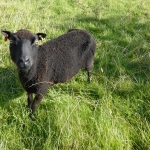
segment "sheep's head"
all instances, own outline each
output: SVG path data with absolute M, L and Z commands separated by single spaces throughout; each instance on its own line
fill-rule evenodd
M 21 29 L 15 33 L 11 33 L 10 31 L 3 30 L 1 31 L 4 36 L 4 38 L 5 42 L 8 38 L 10 41 L 10 46 L 9 46 L 11 58 L 16 65 L 17 65 L 18 69 L 24 72 L 28 72 L 34 63 L 37 57 L 38 49 L 38 41 L 41 40 L 46 37 L 46 35 L 45 33 L 41 33 L 33 34 L 29 31 L 24 29 Z

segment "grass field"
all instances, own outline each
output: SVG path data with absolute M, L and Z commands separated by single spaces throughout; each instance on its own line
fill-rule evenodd
M 92 82 L 88 85 L 86 72 L 79 72 L 70 82 L 53 86 L 49 90 L 37 109 L 36 112 L 37 121 L 32 121 L 28 118 L 29 112 L 26 108 L 27 101 L 26 94 L 19 81 L 16 68 L 10 59 L 8 46 L 10 41 L 4 42 L 2 34 L 0 40 L 0 150 L 150 150 L 150 10 L 150 1 L 148 0 L 93 0 L 44 0 L 40 1 L 32 0 L 2 0 L 0 3 L 0 29 L 3 30 L 5 29 L 14 32 L 23 28 L 28 29 L 35 33 L 40 32 L 45 32 L 47 36 L 46 40 L 54 38 L 66 32 L 71 28 L 78 28 L 88 30 L 96 40 L 97 46 L 93 71 Z

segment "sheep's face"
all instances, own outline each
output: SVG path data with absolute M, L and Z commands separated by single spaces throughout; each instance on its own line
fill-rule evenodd
M 29 31 L 28 30 L 24 30 L 22 29 L 15 33 L 12 33 L 8 31 L 2 31 L 5 37 L 5 40 L 9 39 L 10 41 L 10 46 L 9 46 L 11 58 L 13 61 L 17 66 L 19 70 L 24 72 L 28 72 L 32 66 L 33 66 L 36 61 L 37 56 L 38 52 L 38 40 L 40 40 L 45 37 L 46 37 L 46 34 L 43 33 L 33 34 Z

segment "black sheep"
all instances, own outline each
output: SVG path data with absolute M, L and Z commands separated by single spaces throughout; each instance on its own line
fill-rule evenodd
M 45 94 L 49 86 L 59 83 L 65 82 L 69 80 L 76 74 L 77 74 L 80 69 L 86 70 L 88 75 L 88 82 L 90 82 L 91 73 L 93 65 L 94 53 L 95 53 L 96 45 L 93 38 L 88 32 L 84 30 L 74 29 L 70 29 L 67 33 L 60 36 L 52 40 L 48 41 L 42 45 L 38 46 L 38 41 L 47 36 L 43 33 L 32 34 L 29 30 L 22 29 L 14 33 L 7 31 L 3 30 L 2 33 L 5 38 L 5 42 L 8 38 L 10 40 L 10 44 L 9 48 L 12 61 L 17 65 L 19 78 L 23 87 L 26 91 L 28 95 L 28 106 L 31 110 L 31 118 L 37 106 L 40 102 Z M 33 98 L 33 94 L 35 94 L 34 100 Z

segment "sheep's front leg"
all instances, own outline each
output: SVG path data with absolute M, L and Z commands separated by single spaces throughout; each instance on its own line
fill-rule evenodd
M 28 104 L 27 106 L 30 110 L 31 108 L 31 107 L 33 100 L 33 94 L 28 94 L 28 100 L 27 98 L 28 102 Z
M 43 97 L 43 95 L 41 94 L 37 94 L 34 99 L 31 106 L 31 112 L 30 117 L 32 118 L 33 115 L 36 109 L 36 108 L 41 101 Z

